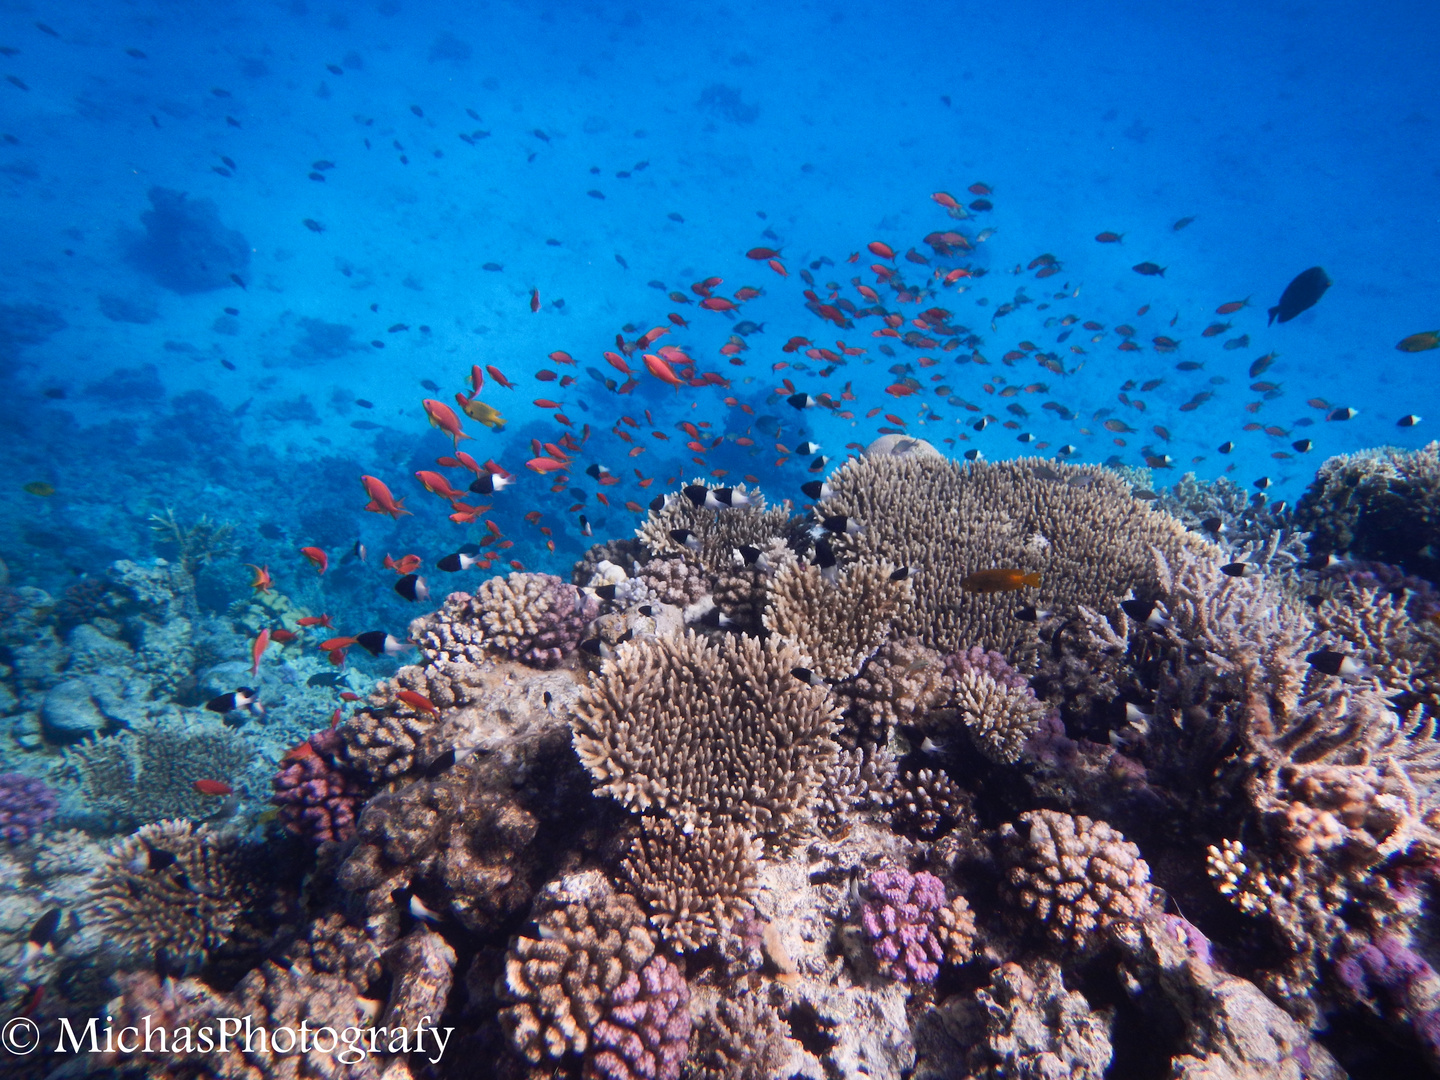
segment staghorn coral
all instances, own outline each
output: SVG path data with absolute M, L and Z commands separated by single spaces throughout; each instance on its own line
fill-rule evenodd
M 946 953 L 936 933 L 938 916 L 947 903 L 944 884 L 925 870 L 913 875 L 900 867 L 872 871 L 862 888 L 860 924 L 869 941 L 880 971 L 892 979 L 903 982 L 934 983 Z
M 66 753 L 76 772 L 89 805 L 125 829 L 170 818 L 203 818 L 215 813 L 215 799 L 197 793 L 192 785 L 199 779 L 229 780 L 245 770 L 256 755 L 252 743 L 224 727 L 191 729 L 174 723 L 161 723 L 85 742 Z
M 363 787 L 351 773 L 337 766 L 335 758 L 341 743 L 341 737 L 337 729 L 325 729 L 311 735 L 305 742 L 287 753 L 285 761 L 272 779 L 274 793 L 270 800 L 280 807 L 279 822 L 292 834 L 303 836 L 315 843 L 347 840 L 354 835 L 356 817 L 365 796 Z
M 1017 902 L 1049 938 L 1078 952 L 1093 947 L 1103 932 L 1128 934 L 1145 918 L 1153 902 L 1148 866 L 1139 856 L 1138 848 L 1105 822 L 1049 810 L 1036 810 L 1020 815 L 1019 822 L 1026 831 L 1024 837 L 1008 822 L 999 830 L 1009 858 L 1008 884 Z
M 735 492 L 750 499 L 750 505 L 731 508 L 698 507 L 682 493 L 667 495 L 660 510 L 651 510 L 635 533 L 653 556 L 678 555 L 701 568 L 712 577 L 733 566 L 734 548 L 747 545 L 765 549 L 774 538 L 784 536 L 789 522 L 789 502 L 767 510 L 765 498 L 757 491 L 750 491 L 742 484 L 732 488 Z M 677 542 L 670 534 L 676 530 L 687 530 L 696 538 L 698 546 L 693 549 Z M 697 479 L 694 483 L 713 490 L 719 487 Z
M 190 575 L 196 574 L 199 568 L 231 553 L 234 546 L 232 524 L 212 521 L 205 513 L 185 527 L 175 517 L 174 508 L 167 507 L 164 514 L 151 514 L 147 520 L 156 544 L 172 548 L 171 553 L 177 556 L 182 567 Z
M 659 809 L 686 823 L 732 820 L 773 838 L 801 831 L 808 825 L 818 788 L 836 762 L 835 709 L 825 691 L 798 680 L 791 672 L 803 659 L 790 647 L 774 639 L 762 643 L 751 637 L 728 636 L 712 643 L 689 631 L 680 637 L 625 643 L 583 692 L 572 720 L 575 750 L 600 789 L 633 810 Z
M 575 649 L 589 624 L 599 612 L 599 599 L 553 575 L 517 572 L 504 577 L 489 578 L 475 593 L 473 601 L 488 647 L 522 663 L 542 669 L 556 666 Z
M 41 833 L 56 812 L 58 801 L 55 791 L 42 780 L 16 772 L 0 773 L 0 840 L 8 844 L 21 844 Z
M 650 911 L 650 921 L 669 944 L 682 951 L 694 951 L 710 943 L 719 933 L 754 910 L 750 902 L 755 893 L 757 866 L 762 846 L 735 823 L 697 826 L 691 833 L 683 832 L 671 818 L 642 818 L 640 833 L 632 842 L 623 869 Z
M 541 936 L 514 938 L 505 962 L 505 987 L 514 1004 L 502 1011 L 501 1020 L 514 1046 L 533 1064 L 571 1052 L 584 1055 L 586 1077 L 675 1079 L 686 1054 L 689 1034 L 688 989 L 681 974 L 656 948 L 638 904 L 629 895 L 616 893 L 599 872 L 591 871 L 550 883 L 538 896 L 533 914 Z
M 1189 529 L 1214 540 L 1240 560 L 1262 564 L 1271 573 L 1291 574 L 1307 556 L 1307 534 L 1297 529 L 1293 509 L 1259 499 L 1252 499 L 1246 489 L 1226 476 L 1202 482 L 1192 473 L 1187 473 L 1174 485 L 1160 494 L 1153 504 L 1156 509 L 1171 514 Z M 1217 519 L 1221 526 L 1218 530 L 1213 526 Z
M 233 842 L 205 827 L 178 820 L 150 824 L 114 844 L 92 883 L 87 908 L 87 920 L 120 955 L 132 961 L 182 970 L 195 967 L 230 937 L 241 915 L 242 903 L 237 891 L 238 869 Z
M 1152 546 L 1172 557 L 1185 550 L 1218 554 L 1217 548 L 1185 530 L 1181 523 L 1134 498 L 1118 477 L 1104 469 L 1027 460 L 963 465 L 925 455 L 870 457 L 848 462 L 829 479 L 835 496 L 823 505 L 826 514 L 847 514 L 865 526 L 851 544 L 858 555 L 883 556 L 924 570 L 916 579 L 914 605 L 897 623 L 899 633 L 919 635 L 924 644 L 946 651 L 978 644 L 1026 661 L 1036 648 L 1035 626 L 1013 617 L 1023 604 L 1069 613 L 1079 605 L 1105 609 L 1132 590 L 1145 591 L 1156 580 Z M 1040 588 L 987 594 L 966 593 L 959 582 L 974 571 L 1010 567 L 1041 572 Z
M 862 666 L 889 637 L 891 625 L 908 608 L 912 591 L 909 577 L 896 581 L 894 564 L 882 561 L 852 563 L 841 570 L 834 585 L 825 579 L 819 566 L 794 562 L 782 567 L 769 582 L 769 602 L 763 620 L 764 629 L 783 637 L 809 658 L 810 666 L 824 678 L 837 681 L 856 675 Z
M 1408 594 L 1403 590 L 1396 593 L 1346 584 L 1334 589 L 1316 609 L 1314 619 L 1324 646 L 1351 655 L 1364 665 L 1385 694 L 1402 710 L 1421 702 L 1432 715 L 1440 715 L 1440 632 L 1433 622 L 1420 622 L 1411 615 Z
M 1348 553 L 1352 558 L 1381 561 L 1402 566 L 1405 571 L 1437 582 L 1440 576 L 1440 486 L 1440 442 L 1433 442 L 1415 451 L 1384 448 L 1333 457 L 1324 462 L 1297 507 L 1297 520 L 1312 533 L 1311 549 L 1322 552 Z

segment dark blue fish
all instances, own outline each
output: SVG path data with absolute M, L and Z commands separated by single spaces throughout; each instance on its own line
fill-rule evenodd
M 1285 289 L 1278 305 L 1269 309 L 1269 323 L 1273 324 L 1278 319 L 1282 323 L 1287 322 L 1315 305 L 1332 284 L 1323 268 L 1317 266 L 1300 273 Z

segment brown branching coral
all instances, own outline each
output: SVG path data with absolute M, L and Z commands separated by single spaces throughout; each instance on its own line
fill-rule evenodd
M 1024 835 L 1007 823 L 1001 830 L 1011 864 L 1007 880 L 1018 903 L 1052 940 L 1080 952 L 1096 944 L 1097 937 L 1104 931 L 1133 932 L 1134 926 L 1144 919 L 1154 902 L 1147 863 L 1139 857 L 1139 849 L 1106 823 L 1044 809 L 1021 814 L 1019 820 Z
M 749 505 L 717 508 L 697 506 L 683 493 L 668 495 L 661 510 L 651 510 L 635 534 L 654 555 L 679 555 L 701 567 L 711 577 L 732 566 L 734 549 L 741 546 L 765 548 L 772 539 L 784 535 L 789 519 L 789 502 L 767 509 L 765 498 L 757 491 L 748 491 L 743 483 L 732 490 L 750 500 Z M 678 529 L 692 533 L 696 547 L 692 548 L 676 540 L 671 534 Z M 696 484 L 711 489 L 718 487 L 696 480 Z
M 710 581 L 702 569 L 678 556 L 651 559 L 641 569 L 639 578 L 660 602 L 684 609 L 701 600 L 710 590 Z
M 685 834 L 672 819 L 645 818 L 622 867 L 649 909 L 651 921 L 666 941 L 681 951 L 694 951 L 710 943 L 716 935 L 751 912 L 761 845 L 742 828 L 731 823 L 699 826 Z
M 942 770 L 923 769 L 904 777 L 895 801 L 894 811 L 897 827 L 912 827 L 923 837 L 933 837 L 949 826 L 971 814 L 968 796 L 962 788 Z
M 917 724 L 929 711 L 941 705 L 951 693 L 952 686 L 942 654 L 924 646 L 914 636 L 887 642 L 878 649 L 855 677 L 836 686 L 835 691 L 845 709 L 840 741 L 849 747 L 857 741 L 886 744 L 899 724 Z
M 186 821 L 164 821 L 146 826 L 117 842 L 96 874 L 88 900 L 88 922 L 123 956 L 147 966 L 154 963 L 181 970 L 198 966 L 232 934 L 243 908 L 237 890 L 239 875 L 233 843 L 206 827 L 196 827 Z
M 696 1047 L 689 1064 L 692 1080 L 768 1080 L 784 1074 L 781 1070 L 789 1056 L 782 1021 L 775 1011 L 754 993 L 742 993 L 738 998 L 724 997 L 717 1000 L 713 1009 L 707 1012 L 697 1032 Z
M 1316 610 L 1314 618 L 1324 646 L 1355 657 L 1377 681 L 1383 692 L 1403 709 L 1421 702 L 1432 715 L 1440 715 L 1440 631 L 1433 622 L 1417 622 L 1407 608 L 1408 594 L 1344 584 L 1334 590 Z
M 1217 552 L 1213 545 L 1186 531 L 1181 523 L 1134 498 L 1118 477 L 1105 469 L 1030 460 L 962 465 L 940 458 L 915 456 L 871 457 L 846 463 L 829 481 L 836 495 L 824 505 L 826 514 L 847 514 L 865 528 L 852 542 L 857 554 L 884 557 L 920 568 L 912 610 L 898 621 L 899 632 L 917 634 L 928 645 L 947 651 L 978 644 L 1022 660 L 1035 649 L 1035 626 L 1013 617 L 1022 604 L 1072 613 L 1078 605 L 1107 609 L 1134 589 L 1140 593 L 1154 586 L 1153 546 L 1171 557 L 1183 550 Z M 998 568 L 1014 568 L 1041 572 L 1040 588 L 985 594 L 966 592 L 959 583 L 972 572 Z
M 584 690 L 572 721 L 575 749 L 600 789 L 633 810 L 658 809 L 684 822 L 735 820 L 758 835 L 781 836 L 806 827 L 819 786 L 836 761 L 835 710 L 827 692 L 795 677 L 792 672 L 804 659 L 787 644 L 732 635 L 711 642 L 690 631 L 679 637 L 626 643 Z
M 977 747 L 985 756 L 998 763 L 1013 763 L 1019 760 L 1025 744 L 1038 729 L 1045 708 L 1028 686 L 1019 687 L 1000 681 L 983 669 L 964 670 L 956 679 L 953 703 Z
M 533 1064 L 573 1052 L 586 1056 L 587 1076 L 608 1075 L 601 1057 L 622 1051 L 624 1030 L 632 1029 L 629 1054 L 649 1062 L 651 1070 L 637 1075 L 675 1078 L 689 1046 L 688 994 L 675 992 L 675 967 L 657 950 L 640 907 L 631 896 L 614 892 L 600 872 L 590 871 L 549 884 L 537 899 L 534 912 L 540 937 L 515 937 L 506 960 L 505 987 L 514 1004 L 501 1012 L 501 1020 L 514 1046 Z M 636 1019 L 642 1020 L 645 1031 L 633 1031 Z
M 824 678 L 837 681 L 854 675 L 888 638 L 892 622 L 910 606 L 911 584 L 909 577 L 896 581 L 894 565 L 883 560 L 852 563 L 840 571 L 834 584 L 825 580 L 819 567 L 806 563 L 792 562 L 776 572 L 769 586 L 769 604 L 763 620 L 765 628 L 790 642 L 809 658 L 810 666 Z

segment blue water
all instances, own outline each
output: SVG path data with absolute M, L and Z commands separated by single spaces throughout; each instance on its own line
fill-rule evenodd
M 1012 420 L 980 386 L 992 376 L 1049 390 L 1021 396 L 1025 431 L 1081 460 L 1140 464 L 1144 447 L 1204 476 L 1272 477 L 1272 496 L 1295 498 L 1322 457 L 1378 444 L 1420 445 L 1430 427 L 1396 428 L 1402 413 L 1437 416 L 1433 354 L 1396 352 L 1397 340 L 1436 325 L 1440 72 L 1426 57 L 1440 14 L 1428 5 L 1019 5 L 1006 14 L 983 5 L 742 7 L 487 5 L 473 13 L 409 2 L 365 5 L 10 5 L 4 16 L 0 165 L 6 203 L 0 302 L 48 311 L 6 310 L 3 556 L 14 579 L 55 587 L 119 554 L 148 554 L 144 515 L 167 505 L 237 523 L 245 559 L 305 578 L 301 544 L 431 555 L 480 534 L 447 523 L 448 506 L 413 481 L 449 443 L 425 425 L 422 397 L 451 402 L 473 363 L 496 364 L 517 386 L 484 390 L 510 423 L 499 435 L 466 420 L 470 448 L 523 478 L 491 511 L 526 568 L 564 569 L 585 544 L 570 506 L 581 501 L 598 537 L 630 532 L 637 468 L 658 483 L 719 468 L 758 477 L 772 498 L 796 497 L 806 461 L 781 465 L 756 416 L 777 416 L 786 445 L 812 434 L 835 459 L 899 415 L 912 433 L 999 458 L 1031 451 L 999 424 L 976 434 L 973 414 L 928 394 L 886 397 L 890 366 L 927 355 L 953 394 Z M 799 270 L 824 257 L 814 276 L 864 307 L 849 279 L 875 285 L 869 241 L 930 254 L 921 237 L 954 226 L 996 230 L 972 258 L 931 260 L 990 272 L 913 304 L 882 302 L 907 317 L 937 305 L 982 338 L 986 367 L 872 335 L 877 317 L 840 332 L 804 309 Z M 692 325 L 668 337 L 732 386 L 674 391 L 641 371 L 633 394 L 617 396 L 585 373 L 617 375 L 601 357 L 627 322 L 630 341 L 677 309 Z M 214 203 L 209 228 L 239 232 L 236 275 L 189 266 L 199 255 L 137 244 L 154 187 Z M 664 298 L 713 274 L 721 296 L 744 284 L 765 289 L 738 314 L 764 326 L 737 367 L 718 354 L 730 319 Z M 532 399 L 554 399 L 590 436 L 562 493 L 523 468 L 531 443 L 565 433 Z M 1336 284 L 1316 307 L 1287 325 L 1265 326 L 1265 312 L 1294 274 L 1318 263 Z M 832 375 L 772 367 L 790 335 L 869 349 Z M 853 422 L 764 400 L 788 377 L 801 392 L 854 390 Z M 361 513 L 360 473 L 379 475 L 416 513 L 395 523 Z M 748 452 L 729 443 L 693 463 L 674 424 L 685 418 L 757 442 Z M 929 196 L 988 184 L 994 209 L 957 224 Z M 1263 378 L 1284 391 L 1249 415 L 1248 364 L 1272 350 L 1280 354 Z M 999 359 L 1025 338 L 1063 358 L 1066 376 Z M 582 467 L 597 460 L 621 477 L 604 509 Z M 1105 327 L 1100 343 L 1079 324 L 1064 345 L 1044 320 L 1072 314 Z M 1164 378 L 1139 411 L 1116 403 L 1124 382 Z M 788 279 L 743 255 L 756 244 L 781 249 Z M 1132 429 L 1122 448 L 1092 415 L 1107 406 Z M 1051 252 L 1063 270 L 1041 282 L 1021 265 Z M 1360 410 L 1351 422 L 1329 422 L 1309 398 Z M 1113 326 L 1129 322 L 1143 351 L 1119 353 Z M 989 324 L 1018 287 L 1037 303 Z M 639 458 L 608 430 L 629 413 Z M 903 278 L 918 287 L 932 271 L 900 257 Z M 545 367 L 579 379 L 566 389 L 534 378 Z M 541 509 L 557 550 L 521 514 Z M 1225 321 L 1214 308 L 1250 296 L 1250 306 Z M 1178 354 L 1156 354 L 1155 334 L 1181 340 Z M 57 488 L 49 499 L 18 490 L 32 480 Z M 1163 279 L 1131 271 L 1141 260 L 1167 267 Z M 1068 422 L 1038 407 L 1049 399 L 1076 413 Z M 1215 396 L 1188 414 L 1177 408 L 1202 390 Z M 577 358 L 573 369 L 546 362 L 556 348 Z M 752 405 L 755 417 L 721 404 L 727 395 Z M 1200 331 L 1223 320 L 1234 328 L 1207 340 Z M 921 400 L 942 417 L 920 424 Z

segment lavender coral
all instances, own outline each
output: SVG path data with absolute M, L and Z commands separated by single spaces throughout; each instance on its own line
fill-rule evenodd
M 936 980 L 945 951 L 936 933 L 937 919 L 947 903 L 943 882 L 925 870 L 914 875 L 900 868 L 874 870 L 866 881 L 861 908 L 861 924 L 881 971 L 896 981 L 930 983 Z
M 42 780 L 19 773 L 0 774 L 0 841 L 18 845 L 37 835 L 54 816 L 58 803 L 56 793 Z
M 316 842 L 348 840 L 354 833 L 359 806 L 364 800 L 363 788 L 355 777 L 336 763 L 336 757 L 341 745 L 341 736 L 336 729 L 326 729 L 316 733 L 287 753 L 283 764 L 272 780 L 274 791 L 271 801 L 279 806 L 279 821 L 289 832 Z

